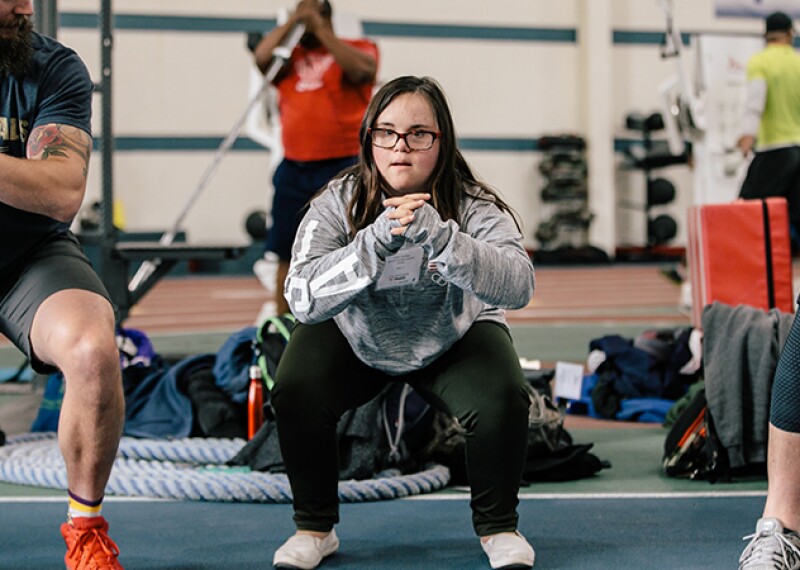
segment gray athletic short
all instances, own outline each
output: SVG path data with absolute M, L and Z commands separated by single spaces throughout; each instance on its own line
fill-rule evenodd
M 0 331 L 28 357 L 34 370 L 43 374 L 54 372 L 54 368 L 41 362 L 33 355 L 30 340 L 30 333 L 33 319 L 39 306 L 51 295 L 61 290 L 76 289 L 92 291 L 110 300 L 109 294 L 82 251 L 76 238 L 71 234 L 64 234 L 53 238 L 33 253 L 10 283 L 5 279 L 0 294 Z

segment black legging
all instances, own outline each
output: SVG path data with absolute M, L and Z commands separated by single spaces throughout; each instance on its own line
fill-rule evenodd
M 406 381 L 432 405 L 456 417 L 467 433 L 466 442 L 467 469 L 472 493 L 473 526 L 479 536 L 516 530 L 519 486 L 526 452 L 529 398 L 524 385 L 525 380 L 509 334 L 501 325 L 489 322 L 475 323 L 464 337 L 427 368 L 402 376 L 391 376 L 367 366 L 357 358 L 334 322 L 328 321 L 318 324 L 296 326 L 280 362 L 272 395 L 281 450 L 294 497 L 295 523 L 298 529 L 327 532 L 339 521 L 336 425 L 342 414 L 371 400 L 391 381 Z

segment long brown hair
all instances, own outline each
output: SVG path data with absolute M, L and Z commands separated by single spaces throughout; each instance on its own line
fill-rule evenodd
M 354 177 L 356 189 L 349 205 L 348 221 L 352 234 L 371 224 L 384 211 L 382 194 L 386 185 L 376 166 L 368 129 L 372 127 L 386 107 L 399 95 L 409 93 L 419 93 L 429 101 L 441 133 L 439 157 L 431 176 L 429 191 L 431 195 L 431 203 L 443 220 L 454 220 L 459 223 L 459 206 L 464 194 L 480 199 L 494 202 L 501 210 L 510 213 L 519 229 L 520 224 L 516 214 L 510 206 L 502 200 L 496 191 L 476 178 L 457 146 L 456 135 L 451 113 L 442 89 L 436 81 L 429 77 L 401 76 L 383 85 L 371 100 L 363 118 L 359 134 L 361 146 L 358 163 L 343 173 L 345 178 Z

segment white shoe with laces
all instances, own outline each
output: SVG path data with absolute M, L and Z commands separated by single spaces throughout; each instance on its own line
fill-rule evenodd
M 744 540 L 751 539 L 739 559 L 739 570 L 800 570 L 800 536 L 793 532 L 786 533 L 779 519 L 771 518 L 762 518 L 758 520 L 755 533 L 744 537 Z
M 317 568 L 324 558 L 336 552 L 339 546 L 339 541 L 334 529 L 322 539 L 308 534 L 296 534 L 289 538 L 275 553 L 273 562 L 274 568 L 309 570 Z
M 489 560 L 491 568 L 497 570 L 523 569 L 532 568 L 535 558 L 534 550 L 524 537 L 517 531 L 513 533 L 501 533 L 494 536 L 485 542 L 481 541 L 481 545 Z

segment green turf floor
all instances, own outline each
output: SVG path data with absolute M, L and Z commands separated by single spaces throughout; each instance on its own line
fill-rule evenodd
M 761 491 L 767 489 L 764 479 L 712 485 L 705 482 L 687 481 L 667 478 L 661 474 L 660 466 L 665 430 L 659 426 L 634 429 L 591 429 L 569 430 L 576 443 L 594 443 L 593 451 L 600 459 L 609 461 L 612 467 L 591 478 L 573 482 L 542 483 L 523 488 L 526 493 L 645 493 L 676 492 Z M 590 325 L 516 325 L 511 328 L 519 356 L 551 362 L 562 360 L 581 363 L 586 359 L 589 340 L 608 334 L 618 334 L 625 337 L 633 337 L 645 327 L 640 326 Z M 216 352 L 230 333 L 219 332 L 188 335 L 173 335 L 154 337 L 153 342 L 157 351 L 165 355 Z M 0 483 L 0 495 L 50 494 L 62 492 Z M 12 348 L 0 348 L 0 367 L 16 367 L 22 360 Z M 0 406 L 16 396 L 0 393 Z

